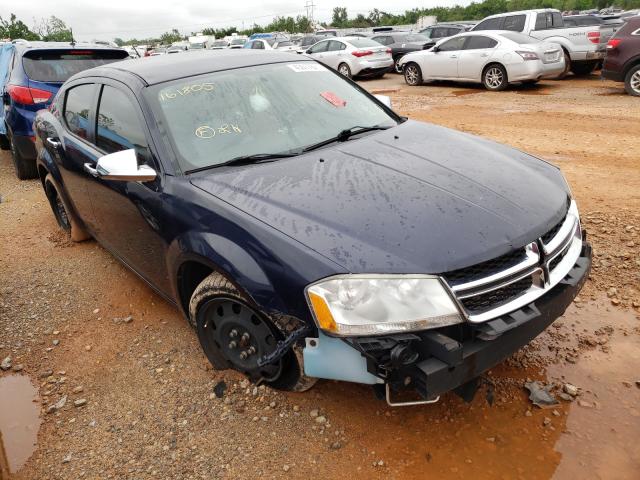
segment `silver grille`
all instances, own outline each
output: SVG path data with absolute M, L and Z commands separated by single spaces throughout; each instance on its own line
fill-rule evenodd
M 582 233 L 576 204 L 572 201 L 564 220 L 547 234 L 526 246 L 522 255 L 509 257 L 512 263 L 481 277 L 473 276 L 467 281 L 458 274 L 454 277 L 444 276 L 460 306 L 470 322 L 483 322 L 511 312 L 537 299 L 559 283 L 569 272 L 575 264 L 582 249 Z

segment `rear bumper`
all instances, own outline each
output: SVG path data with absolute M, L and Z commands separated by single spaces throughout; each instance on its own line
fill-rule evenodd
M 604 69 L 601 72 L 601 74 L 602 78 L 615 81 L 618 82 L 624 82 L 624 75 L 621 71 L 617 71 Z
M 558 75 L 564 71 L 565 65 L 564 61 L 561 57 L 559 61 L 551 63 L 544 63 L 540 60 L 534 61 L 524 61 L 520 63 L 512 64 L 508 66 L 508 78 L 510 82 L 514 82 L 526 80 L 538 80 L 542 78 L 553 77 Z
M 471 383 L 484 372 L 492 368 L 536 337 L 566 310 L 583 286 L 588 277 L 591 266 L 591 246 L 584 240 L 580 255 L 573 267 L 560 283 L 545 295 L 517 310 L 498 318 L 480 324 L 455 327 L 385 338 L 367 338 L 355 339 L 352 343 L 367 359 L 367 368 L 369 372 L 378 376 L 382 374 L 391 391 L 414 390 L 424 399 L 430 399 L 448 391 L 459 389 Z M 399 345 L 409 346 L 420 355 L 413 364 L 393 366 L 394 351 Z

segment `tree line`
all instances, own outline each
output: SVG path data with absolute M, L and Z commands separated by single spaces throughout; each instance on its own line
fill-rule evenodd
M 439 22 L 467 20 L 479 20 L 487 16 L 503 12 L 541 8 L 555 8 L 562 11 L 601 9 L 611 6 L 611 0 L 484 0 L 464 6 L 421 8 L 411 9 L 399 14 L 394 14 L 374 8 L 366 15 L 360 13 L 350 18 L 346 7 L 337 7 L 333 9 L 331 22 L 322 24 L 323 27 L 346 28 L 366 28 L 384 25 L 408 25 L 416 23 L 421 16 L 435 16 Z M 12 13 L 7 21 L 0 16 L 0 38 L 53 41 L 71 41 L 73 37 L 71 28 L 54 15 L 47 19 L 42 19 L 30 28 Z M 240 35 L 250 35 L 254 33 L 273 32 L 305 33 L 313 31 L 313 25 L 306 16 L 299 15 L 295 18 L 291 16 L 277 16 L 266 27 L 254 24 L 248 29 L 240 30 L 235 27 L 225 28 L 204 28 L 201 33 L 221 38 L 236 33 Z M 157 37 L 147 38 L 113 39 L 118 45 L 155 44 L 169 44 L 188 39 L 188 35 L 184 35 L 175 28 Z M 640 8 L 640 0 L 615 0 L 615 6 L 626 10 Z

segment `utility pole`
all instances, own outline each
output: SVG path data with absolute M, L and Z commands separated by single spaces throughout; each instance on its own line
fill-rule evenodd
M 313 17 L 314 19 L 314 7 L 316 6 L 313 2 L 313 0 L 307 0 L 305 4 L 306 14 L 306 16 L 312 26 L 313 26 L 314 22 Z

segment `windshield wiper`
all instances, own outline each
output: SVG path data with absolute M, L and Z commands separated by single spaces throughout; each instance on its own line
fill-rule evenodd
M 262 153 L 235 157 L 222 163 L 201 167 L 185 171 L 185 174 L 189 174 L 220 167 L 227 166 L 233 166 L 246 165 L 276 160 L 277 159 L 293 157 L 298 155 L 302 152 L 284 152 L 282 153 Z
M 308 146 L 301 151 L 306 152 L 311 151 L 336 142 L 343 142 L 347 140 L 352 136 L 371 131 L 380 130 L 386 130 L 392 127 L 388 126 L 373 126 L 365 127 L 359 126 L 355 126 L 348 129 L 345 129 L 340 132 L 336 136 L 331 138 L 312 145 Z

